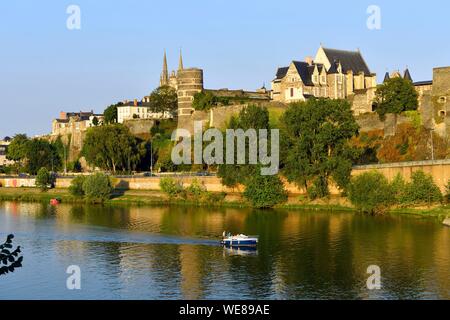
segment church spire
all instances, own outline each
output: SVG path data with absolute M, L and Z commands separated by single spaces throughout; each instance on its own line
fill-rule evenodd
M 180 47 L 180 51 L 179 62 L 178 71 L 184 70 L 183 69 L 183 61 L 181 48 Z
M 160 86 L 168 85 L 168 77 L 169 79 L 168 70 L 166 54 L 166 52 L 164 49 L 163 67 L 163 69 L 161 75 L 160 82 Z

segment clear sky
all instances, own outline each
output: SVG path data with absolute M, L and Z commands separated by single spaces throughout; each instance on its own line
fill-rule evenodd
M 309 55 L 314 56 L 321 42 L 325 47 L 354 50 L 360 49 L 372 72 L 376 72 L 380 82 L 387 70 L 402 69 L 408 66 L 415 81 L 432 79 L 432 67 L 450 65 L 450 2 L 445 0 L 411 1 L 359 0 L 335 1 L 191 0 L 153 1 L 135 0 L 39 0 L 0 1 L 0 137 L 23 132 L 30 135 L 50 133 L 51 121 L 62 111 L 92 110 L 102 112 L 107 105 L 126 99 L 141 98 L 157 86 L 162 66 L 163 50 L 167 50 L 169 69 L 176 69 L 180 46 L 183 51 L 185 67 L 200 67 L 204 69 L 205 88 L 240 88 L 252 90 L 262 86 L 264 81 L 268 88 L 278 66 L 288 65 L 291 60 L 302 60 Z M 81 8 L 81 30 L 70 30 L 66 27 L 67 7 L 73 3 Z M 377 5 L 381 10 L 381 30 L 369 30 L 365 24 L 369 16 L 366 11 L 369 5 Z

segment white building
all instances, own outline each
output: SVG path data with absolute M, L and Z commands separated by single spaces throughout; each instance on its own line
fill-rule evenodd
M 135 99 L 134 102 L 128 103 L 127 101 L 124 105 L 117 107 L 117 117 L 118 115 L 117 122 L 122 123 L 127 120 L 138 119 L 167 119 L 172 117 L 169 112 L 161 113 L 155 113 L 150 110 L 148 103 L 143 102 L 139 102 Z

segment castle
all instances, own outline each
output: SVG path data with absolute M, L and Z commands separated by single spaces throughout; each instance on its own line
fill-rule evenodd
M 278 68 L 275 78 L 272 82 L 272 87 L 271 98 L 275 101 L 279 101 L 285 103 L 289 103 L 299 101 L 304 101 L 311 97 L 322 97 L 336 99 L 348 99 L 352 101 L 353 108 L 355 115 L 372 111 L 372 103 L 377 85 L 376 74 L 371 72 L 366 63 L 360 51 L 348 51 L 325 48 L 321 45 L 316 54 L 315 58 L 308 57 L 303 61 L 292 61 L 289 66 Z

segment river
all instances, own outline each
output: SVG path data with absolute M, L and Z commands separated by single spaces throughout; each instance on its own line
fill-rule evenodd
M 55 207 L 38 203 L 0 202 L 0 237 L 2 242 L 10 232 L 15 235 L 14 244 L 23 247 L 23 267 L 0 277 L 0 299 L 433 299 L 450 299 L 450 229 L 435 220 L 400 215 L 377 217 L 348 213 L 285 210 L 257 211 L 251 209 L 178 207 L 98 206 L 61 204 Z M 257 251 L 229 250 L 218 245 L 223 230 L 260 236 Z M 66 283 L 68 276 L 67 267 L 77 265 L 81 272 L 81 290 L 68 290 Z M 379 266 L 381 273 L 381 289 L 368 290 L 366 282 L 369 277 L 368 266 Z

